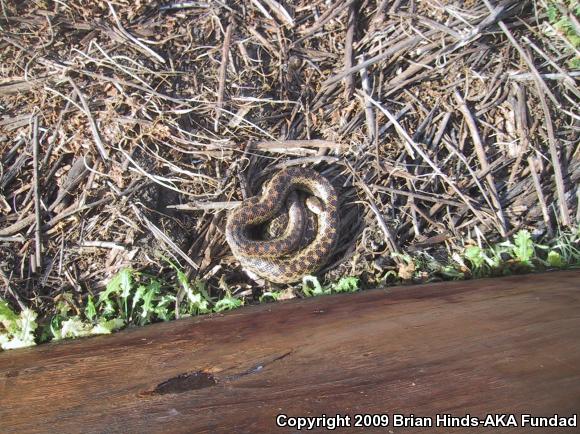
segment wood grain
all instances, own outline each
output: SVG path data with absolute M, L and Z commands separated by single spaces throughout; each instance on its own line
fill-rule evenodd
M 432 417 L 438 413 L 483 416 L 492 413 L 530 413 L 537 416 L 572 415 L 580 410 L 580 271 L 371 290 L 360 293 L 249 307 L 224 315 L 183 320 L 124 331 L 113 335 L 0 353 L 0 433 L 50 432 L 199 432 L 298 432 L 291 429 L 275 429 L 275 417 L 281 413 L 306 416 L 365 413 L 401 413 Z M 501 430 L 473 427 L 466 432 L 559 432 L 553 429 L 512 428 Z M 420 430 L 389 427 L 364 432 L 415 432 Z M 450 432 L 444 428 L 428 428 L 424 432 Z M 560 428 L 561 432 L 577 432 L 578 428 Z M 353 427 L 335 432 L 354 432 Z

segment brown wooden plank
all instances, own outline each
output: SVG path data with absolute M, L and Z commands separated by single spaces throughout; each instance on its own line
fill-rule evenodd
M 572 415 L 580 410 L 580 271 L 403 287 L 249 307 L 225 315 L 182 320 L 125 331 L 113 335 L 0 353 L 0 433 L 47 432 L 274 432 L 276 415 L 308 416 L 365 413 L 401 413 L 427 417 L 442 414 L 483 416 L 493 413 L 530 413 L 537 416 Z M 555 429 L 519 427 L 499 432 L 559 432 Z M 396 433 L 403 429 L 391 426 L 364 431 Z M 497 432 L 489 428 L 467 428 L 467 432 Z M 449 428 L 429 428 L 424 432 L 449 432 Z M 561 432 L 578 432 L 578 428 L 560 428 Z M 353 427 L 336 432 L 354 432 Z M 297 432 L 294 428 L 280 432 Z

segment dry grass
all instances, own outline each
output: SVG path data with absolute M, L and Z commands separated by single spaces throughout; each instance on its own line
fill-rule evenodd
M 48 313 L 61 292 L 73 292 L 78 300 L 99 292 L 109 277 L 125 265 L 164 274 L 169 268 L 163 256 L 182 265 L 189 277 L 207 281 L 212 292 L 220 292 L 224 282 L 239 295 L 258 296 L 258 284 L 241 273 L 223 238 L 226 210 L 238 201 L 259 191 L 259 185 L 281 166 L 304 164 L 315 167 L 340 188 L 343 206 L 341 243 L 326 276 L 357 275 L 372 286 L 401 264 L 394 252 L 426 251 L 439 258 L 460 250 L 471 237 L 496 241 L 526 227 L 540 235 L 578 222 L 579 126 L 577 71 L 569 70 L 568 61 L 578 54 L 563 37 L 546 35 L 545 9 L 529 2 L 384 1 L 377 0 L 201 2 L 169 3 L 137 1 L 0 1 L 0 152 L 0 268 L 6 280 L 2 296 Z

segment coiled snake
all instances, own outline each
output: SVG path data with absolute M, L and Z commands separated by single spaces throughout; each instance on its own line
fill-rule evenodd
M 300 280 L 304 275 L 316 273 L 325 263 L 333 251 L 337 239 L 339 218 L 338 209 L 338 199 L 334 188 L 328 180 L 313 170 L 304 168 L 288 168 L 277 173 L 267 185 L 262 195 L 253 197 L 245 201 L 228 216 L 226 227 L 226 239 L 235 257 L 239 260 L 243 267 L 274 283 L 290 283 Z M 282 211 L 289 196 L 287 227 L 281 235 L 270 240 L 258 239 L 252 236 L 252 229 L 274 219 Z M 304 245 L 307 230 L 306 211 L 300 200 L 295 197 L 294 191 L 304 191 L 316 197 L 321 203 L 315 207 L 315 201 L 307 202 L 307 206 L 317 217 L 315 236 L 308 244 Z

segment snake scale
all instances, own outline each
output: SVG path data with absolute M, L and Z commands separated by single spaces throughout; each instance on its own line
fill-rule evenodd
M 255 196 L 243 201 L 241 205 L 232 211 L 228 217 L 226 225 L 226 239 L 234 255 L 244 268 L 274 283 L 289 283 L 299 281 L 304 275 L 316 273 L 329 259 L 337 240 L 339 222 L 338 199 L 335 189 L 327 179 L 312 169 L 294 167 L 285 169 L 277 173 L 266 186 L 261 196 Z M 252 229 L 271 221 L 286 207 L 288 208 L 288 223 L 283 233 L 272 239 L 257 239 L 252 234 Z M 318 205 L 312 205 L 315 201 L 306 202 L 306 207 L 316 215 L 316 229 L 311 241 L 305 245 L 307 212 L 301 201 L 296 199 L 295 191 L 303 191 L 315 197 L 318 201 Z

